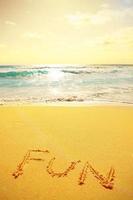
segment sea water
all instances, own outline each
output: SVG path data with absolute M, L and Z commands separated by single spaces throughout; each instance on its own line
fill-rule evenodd
M 19 66 L 15 65 L 0 65 L 0 104 L 13 103 L 48 103 L 57 102 L 71 102 L 94 103 L 118 103 L 133 104 L 133 65 L 69 65 L 35 65 L 29 66 L 23 65 Z

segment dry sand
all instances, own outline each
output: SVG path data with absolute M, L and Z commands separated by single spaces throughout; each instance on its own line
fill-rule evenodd
M 69 107 L 47 106 L 1 106 L 0 109 L 0 192 L 0 200 L 87 200 L 133 200 L 133 114 L 133 107 L 123 106 L 103 106 Z M 110 177 L 110 183 L 104 183 L 111 166 L 113 171 Z M 111 184 L 111 188 L 106 188 L 107 184 Z M 49 152 L 42 152 L 49 149 Z M 102 173 L 103 177 L 99 176 Z M 78 183 L 85 183 L 80 185 Z

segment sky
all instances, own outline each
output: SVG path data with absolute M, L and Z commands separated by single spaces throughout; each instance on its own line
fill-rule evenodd
M 79 64 L 133 64 L 133 0 L 0 0 L 0 64 Z

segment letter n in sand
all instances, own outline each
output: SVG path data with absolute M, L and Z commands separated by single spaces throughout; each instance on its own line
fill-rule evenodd
M 79 183 L 77 184 L 82 185 L 85 183 L 86 176 L 87 178 L 88 168 L 93 175 L 104 188 L 112 190 L 114 186 L 114 177 L 115 171 L 111 166 L 111 168 L 108 173 L 106 177 L 105 175 L 105 177 L 93 168 L 92 165 L 89 164 L 89 162 L 86 162 L 81 172 L 79 179 Z

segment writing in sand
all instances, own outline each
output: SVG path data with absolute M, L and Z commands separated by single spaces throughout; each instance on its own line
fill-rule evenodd
M 115 171 L 113 167 L 112 166 L 106 176 L 104 176 L 97 171 L 87 160 L 83 165 L 82 169 L 79 174 L 78 181 L 78 185 L 84 185 L 87 177 L 87 175 L 89 172 L 93 175 L 100 185 L 106 189 L 112 190 L 114 186 Z M 26 154 L 24 156 L 22 160 L 18 165 L 16 170 L 12 173 L 12 176 L 16 179 L 21 175 L 23 175 L 25 166 L 27 164 L 31 161 L 44 161 L 44 159 L 37 157 L 32 157 L 32 154 L 35 153 L 49 154 L 50 153 L 49 150 L 35 149 L 31 149 L 33 150 L 28 150 Z M 60 172 L 55 171 L 53 166 L 56 159 L 57 158 L 53 157 L 47 162 L 46 171 L 51 177 L 55 177 L 62 178 L 68 176 L 69 173 L 76 169 L 77 166 L 80 162 L 81 164 L 81 160 L 76 161 L 72 161 L 67 167 L 64 171 Z

